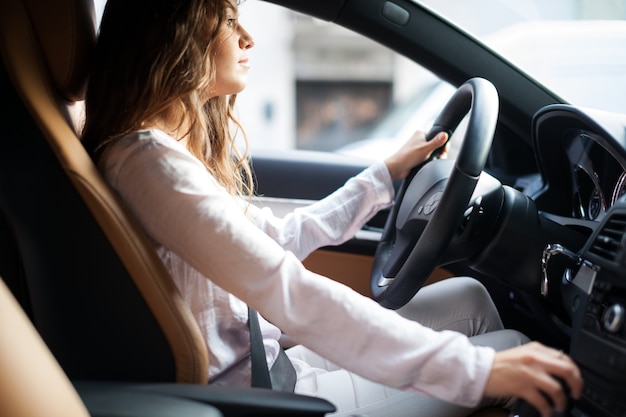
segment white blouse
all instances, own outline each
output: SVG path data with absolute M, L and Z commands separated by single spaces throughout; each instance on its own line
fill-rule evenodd
M 318 247 L 339 244 L 351 238 L 377 211 L 393 203 L 393 187 L 386 166 L 381 162 L 372 165 L 325 199 L 281 218 L 273 216 L 270 210 L 250 206 L 231 196 L 183 145 L 160 130 L 146 130 L 129 134 L 109 148 L 101 165 L 106 178 L 119 193 L 154 242 L 158 252 L 197 320 L 208 346 L 210 383 L 246 386 L 250 384 L 250 350 L 246 303 L 257 311 L 267 320 L 260 320 L 270 367 L 279 349 L 278 340 L 282 332 L 336 364 L 363 377 L 395 388 L 410 389 L 462 405 L 474 406 L 481 399 L 493 359 L 494 349 L 474 346 L 461 334 L 449 331 L 438 332 L 406 319 L 339 283 L 305 269 L 300 261 Z M 297 363 L 298 384 L 306 382 L 306 364 Z

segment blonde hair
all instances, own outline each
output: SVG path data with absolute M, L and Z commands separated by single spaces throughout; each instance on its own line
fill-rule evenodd
M 252 176 L 248 160 L 248 146 L 245 134 L 234 114 L 236 95 L 215 97 L 205 100 L 207 89 L 215 79 L 215 54 L 220 32 L 228 9 L 237 9 L 237 4 L 229 0 L 108 0 L 103 16 L 86 97 L 86 121 L 83 133 L 83 142 L 96 161 L 110 144 L 128 133 L 139 130 L 147 123 L 165 114 L 176 117 L 175 123 L 187 130 L 187 147 L 230 193 L 251 197 L 253 192 Z M 240 152 L 235 142 L 237 132 L 242 134 L 244 150 Z

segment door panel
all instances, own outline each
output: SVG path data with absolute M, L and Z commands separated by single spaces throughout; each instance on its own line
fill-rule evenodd
M 354 254 L 323 249 L 319 249 L 313 253 L 303 262 L 306 268 L 321 275 L 325 276 L 349 286 L 361 294 L 371 297 L 371 292 L 369 286 L 369 278 L 373 260 L 372 256 Z
M 257 182 L 257 195 L 268 197 L 291 199 L 318 200 L 329 194 L 342 185 L 348 179 L 370 165 L 371 161 L 363 160 L 348 156 L 324 152 L 293 150 L 285 151 L 259 151 L 254 153 L 252 163 Z

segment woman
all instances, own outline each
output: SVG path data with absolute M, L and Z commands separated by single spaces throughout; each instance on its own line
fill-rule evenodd
M 470 278 L 455 278 L 424 288 L 410 304 L 394 313 L 340 284 L 306 270 L 299 261 L 320 246 L 338 244 L 350 238 L 375 212 L 393 203 L 393 181 L 401 178 L 446 142 L 444 133 L 427 143 L 419 131 L 394 155 L 371 166 L 324 200 L 282 219 L 250 204 L 252 181 L 246 155 L 238 152 L 233 131 L 240 126 L 232 115 L 236 96 L 245 87 L 249 67 L 246 53 L 254 41 L 237 20 L 237 4 L 231 0 L 109 0 L 103 17 L 93 71 L 88 86 L 84 140 L 105 175 L 144 227 L 196 318 L 207 341 L 210 356 L 209 383 L 242 386 L 251 384 L 248 305 L 259 312 L 268 366 L 279 356 L 281 330 L 301 345 L 287 350 L 297 375 L 296 392 L 326 397 L 338 407 L 338 414 L 461 416 L 495 398 L 522 397 L 548 416 L 553 407 L 563 408 L 566 400 L 557 377 L 567 382 L 574 397 L 579 396 L 582 384 L 578 369 L 566 355 L 536 343 L 527 343 L 523 335 L 505 330 L 485 289 Z

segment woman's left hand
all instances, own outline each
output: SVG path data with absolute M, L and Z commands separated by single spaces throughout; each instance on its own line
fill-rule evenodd
M 437 149 L 445 144 L 448 136 L 444 131 L 439 133 L 431 140 L 426 142 L 426 134 L 422 131 L 417 131 L 400 149 L 390 156 L 384 161 L 389 171 L 391 177 L 393 181 L 405 178 L 409 173 L 412 168 L 423 162 Z M 440 157 L 445 157 L 447 147 L 442 153 Z

